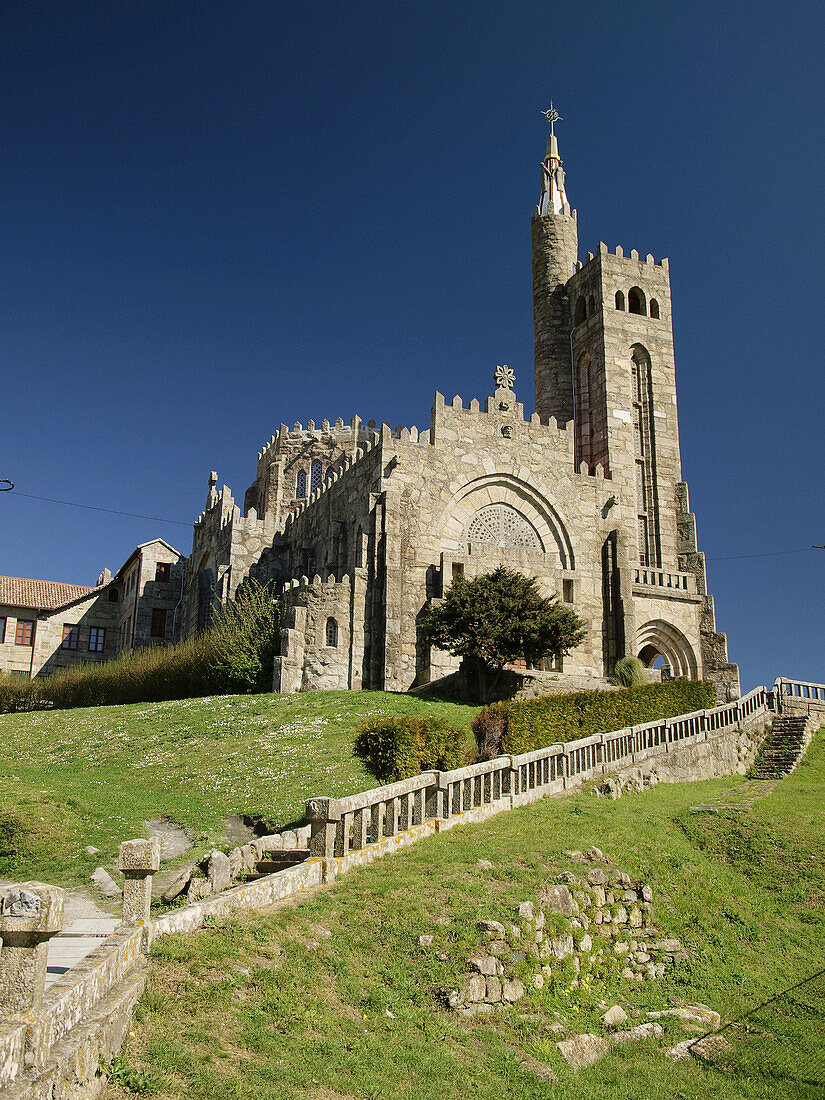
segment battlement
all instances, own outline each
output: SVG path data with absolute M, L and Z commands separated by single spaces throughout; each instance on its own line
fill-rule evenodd
M 378 429 L 377 422 L 373 419 L 365 422 L 355 414 L 347 424 L 339 417 L 333 425 L 327 420 L 322 421 L 319 428 L 311 418 L 305 426 L 297 420 L 290 429 L 286 424 L 281 424 L 277 434 L 271 436 L 258 452 L 257 459 L 259 467 L 272 455 L 277 453 L 288 442 L 302 442 L 312 440 L 321 440 L 325 437 L 330 438 L 343 445 L 368 442 Z M 392 438 L 405 438 L 403 433 L 414 433 L 418 430 L 398 425 L 392 432 Z
M 291 597 L 301 596 L 314 586 L 324 586 L 332 595 L 334 588 L 349 590 L 352 582 L 349 574 L 345 573 L 338 579 L 331 573 L 324 579 L 317 573 L 311 578 L 305 575 L 284 582 L 284 593 L 289 593 Z
M 510 432 L 526 429 L 529 437 L 558 445 L 562 440 L 572 448 L 572 424 L 560 425 L 553 415 L 543 419 L 535 411 L 529 418 L 525 416 L 523 403 L 518 401 L 513 390 L 505 387 L 499 387 L 493 395 L 486 398 L 483 404 L 475 397 L 465 406 L 462 398 L 458 395 L 448 402 L 440 392 L 435 392 L 432 419 L 436 442 L 438 442 L 438 427 L 459 423 L 465 434 L 471 422 L 480 427 L 489 417 L 489 424 L 501 426 L 503 438 L 512 438 L 503 430 L 509 427 Z
M 604 242 L 599 242 L 597 253 L 587 252 L 585 261 L 576 260 L 574 274 L 583 270 L 597 258 L 610 256 L 615 259 L 627 261 L 628 267 L 631 262 L 652 267 L 658 267 L 669 272 L 669 259 L 664 257 L 656 261 L 652 254 L 647 254 L 643 260 L 636 249 L 632 249 L 626 257 L 622 246 L 617 246 L 612 252 Z

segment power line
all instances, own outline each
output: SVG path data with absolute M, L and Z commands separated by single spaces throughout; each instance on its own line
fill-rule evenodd
M 106 513 L 135 518 L 191 527 L 192 523 L 159 517 L 106 508 L 51 498 L 44 497 L 15 490 L 13 490 L 13 495 L 46 502 L 88 510 L 93 510 Z
M 751 558 L 761 558 L 787 555 L 806 552 L 815 547 L 800 548 L 782 551 L 753 554 L 740 555 L 716 557 L 709 557 L 705 560 L 717 562 L 719 561 L 740 560 Z

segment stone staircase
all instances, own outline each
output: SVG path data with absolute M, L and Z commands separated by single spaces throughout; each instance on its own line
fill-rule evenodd
M 774 719 L 771 732 L 762 745 L 755 760 L 752 777 L 756 779 L 771 780 L 780 778 L 792 772 L 803 755 L 810 742 L 814 728 L 819 724 L 809 716 L 785 715 L 777 715 Z

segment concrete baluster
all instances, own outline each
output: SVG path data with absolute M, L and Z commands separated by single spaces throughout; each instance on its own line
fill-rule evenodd
M 311 827 L 309 845 L 310 857 L 333 859 L 336 854 L 336 838 L 341 815 L 337 800 L 326 798 L 316 798 L 306 801 L 306 817 Z
M 48 951 L 48 941 L 61 930 L 63 925 L 64 889 L 34 881 L 8 886 L 0 897 L 0 1020 L 39 1011 L 43 1001 Z

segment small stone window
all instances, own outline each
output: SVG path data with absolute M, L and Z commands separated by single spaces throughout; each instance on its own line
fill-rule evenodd
M 572 604 L 574 601 L 574 583 L 572 579 L 564 578 L 562 582 L 563 588 L 562 601 L 566 604 Z
M 574 318 L 574 326 L 581 324 L 586 319 L 587 309 L 586 300 L 584 296 L 579 296 L 576 303 Z
M 628 309 L 629 313 L 639 315 L 647 315 L 645 294 L 639 287 L 634 287 L 630 289 L 628 296 Z
M 114 587 L 110 587 L 108 591 L 108 601 L 111 603 L 115 603 L 119 602 L 119 593 L 118 589 Z
M 334 648 L 338 646 L 338 626 L 337 621 L 331 617 L 327 619 L 325 631 L 325 638 L 326 646 Z
M 654 298 L 650 298 L 650 317 L 654 319 L 659 319 L 660 315 L 658 301 Z
M 298 499 L 306 498 L 307 494 L 307 475 L 306 471 L 302 469 L 297 472 L 295 496 Z
M 615 308 L 618 310 L 625 311 L 625 298 L 623 292 L 620 290 L 615 293 Z

